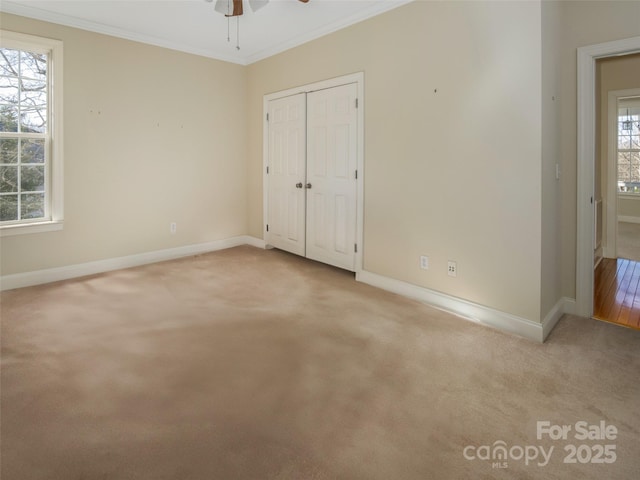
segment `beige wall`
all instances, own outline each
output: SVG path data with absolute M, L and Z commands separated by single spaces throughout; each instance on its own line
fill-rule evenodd
M 562 100 L 560 94 L 560 59 L 558 46 L 562 38 L 562 11 L 560 3 L 544 1 L 542 5 L 542 161 L 541 169 L 542 175 L 541 248 L 541 314 L 543 318 L 556 304 L 562 297 L 561 279 L 562 277 L 560 256 L 562 245 L 561 241 L 562 221 L 559 207 L 562 195 L 561 182 L 556 177 L 556 165 L 561 165 L 561 136 L 560 115 Z
M 541 190 L 541 49 L 540 6 L 539 2 L 416 2 L 249 66 L 249 233 L 262 237 L 262 100 L 264 94 L 353 72 L 364 71 L 365 81 L 364 269 L 455 296 L 536 321 L 540 320 Z M 458 278 L 446 276 L 447 259 L 458 261 Z M 430 255 L 430 271 L 419 270 L 419 255 Z
M 2 275 L 32 271 L 216 240 L 246 233 L 246 143 L 243 136 L 246 128 L 246 67 L 10 15 L 1 14 L 2 29 L 64 40 L 65 216 L 64 231 L 1 238 Z M 177 234 L 170 235 L 169 222 L 177 222 Z
M 576 203 L 577 185 L 577 48 L 611 41 L 620 40 L 640 35 L 640 1 L 569 1 L 560 3 L 562 19 L 562 41 L 558 47 L 561 67 L 560 112 L 561 154 L 563 175 L 561 181 L 562 194 L 558 206 L 561 213 L 561 232 L 562 246 L 560 258 L 562 266 L 562 293 L 564 297 L 575 298 L 576 292 L 576 249 L 577 207 Z
M 640 35 L 640 2 L 415 2 L 247 67 L 235 65 L 4 14 L 1 27 L 65 41 L 65 229 L 60 232 L 2 238 L 2 275 L 37 270 L 209 241 L 247 233 L 262 237 L 262 98 L 267 93 L 358 71 L 365 72 L 365 269 L 537 321 L 543 318 L 560 297 L 575 297 L 576 215 L 576 47 Z M 459 276 L 452 280 L 445 272 L 447 259 L 458 260 Z M 430 271 L 419 270 L 417 258 L 424 253 L 432 258 Z M 170 221 L 178 222 L 178 235 L 168 234 Z M 560 163 L 562 178 L 555 180 L 555 164 Z

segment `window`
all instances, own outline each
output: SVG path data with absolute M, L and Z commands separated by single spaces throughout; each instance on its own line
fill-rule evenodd
M 0 37 L 0 234 L 6 235 L 62 229 L 62 42 L 11 32 L 2 31 Z
M 617 164 L 618 174 L 618 191 L 621 193 L 640 195 L 640 106 L 635 106 L 631 104 L 625 106 L 623 100 L 618 110 L 618 160 Z

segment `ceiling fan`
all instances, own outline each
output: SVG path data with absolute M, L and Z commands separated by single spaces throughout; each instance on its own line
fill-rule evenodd
M 223 14 L 228 17 L 238 16 L 243 15 L 243 0 L 216 0 L 215 10 Z M 254 12 L 260 9 L 270 2 L 267 0 L 247 0 L 251 8 Z M 308 3 L 309 0 L 297 0 L 303 3 Z M 207 0 L 212 1 L 214 0 Z
M 236 45 L 236 49 L 240 51 L 239 30 L 239 17 L 243 15 L 243 0 L 216 0 L 215 7 L 214 7 L 217 12 L 221 13 L 227 17 L 227 41 L 230 42 L 230 17 L 236 17 L 236 34 L 237 38 Z M 260 9 L 269 3 L 269 0 L 247 0 L 252 11 L 254 12 Z M 310 0 L 298 0 L 298 1 L 306 4 Z M 212 4 L 213 0 L 204 0 Z

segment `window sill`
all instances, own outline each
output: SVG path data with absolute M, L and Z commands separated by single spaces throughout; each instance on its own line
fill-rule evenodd
M 0 227 L 0 237 L 27 234 L 41 233 L 53 231 L 58 231 L 63 229 L 63 221 L 48 221 L 44 222 L 26 224 L 8 225 Z

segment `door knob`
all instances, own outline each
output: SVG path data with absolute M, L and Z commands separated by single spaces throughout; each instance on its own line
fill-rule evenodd
M 306 189 L 310 189 L 312 188 L 312 184 L 311 183 L 307 183 L 305 186 Z
M 300 182 L 295 185 L 297 189 L 298 188 L 302 188 L 303 186 L 304 185 Z

